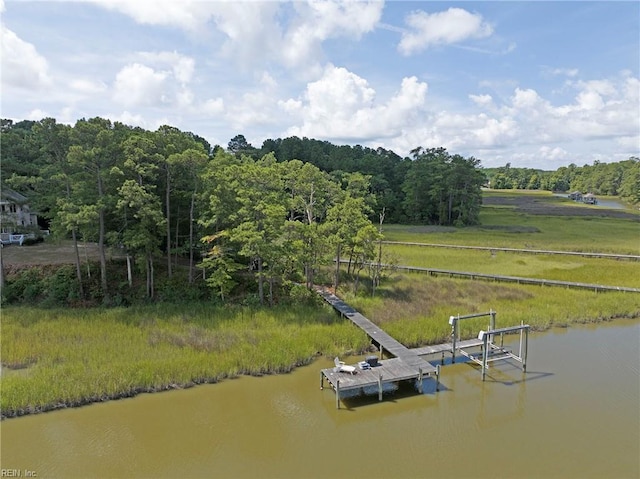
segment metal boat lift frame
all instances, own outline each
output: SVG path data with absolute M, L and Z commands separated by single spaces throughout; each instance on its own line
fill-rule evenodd
M 526 373 L 526 365 L 528 349 L 528 334 L 530 329 L 529 325 L 522 324 L 517 326 L 495 329 L 487 331 L 481 330 L 478 335 L 478 339 L 482 341 L 482 348 L 480 354 L 476 355 L 471 354 L 461 349 L 460 352 L 472 361 L 481 366 L 482 370 L 482 379 L 484 382 L 486 375 L 486 371 L 490 368 L 488 363 L 501 360 L 512 359 L 522 364 L 522 371 Z M 503 347 L 504 339 L 504 334 L 514 333 L 520 332 L 519 350 L 517 355 Z M 493 340 L 497 334 L 500 336 L 500 345 L 494 344 Z

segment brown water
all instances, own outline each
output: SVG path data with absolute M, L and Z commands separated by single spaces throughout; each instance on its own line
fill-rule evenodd
M 363 477 L 406 478 L 443 477 L 640 478 L 640 320 L 558 330 L 531 336 L 527 376 L 514 365 L 492 369 L 484 384 L 477 369 L 469 364 L 446 365 L 441 372 L 443 389 L 436 394 L 425 380 L 425 394 L 419 395 L 409 387 L 387 395 L 381 404 L 376 397 L 346 400 L 337 411 L 332 389 L 319 390 L 321 368 L 331 366 L 323 360 L 289 374 L 259 378 L 247 377 L 180 391 L 172 391 L 9 420 L 0 423 L 2 468 L 36 472 L 38 478 L 146 477 L 199 478 L 348 478 Z

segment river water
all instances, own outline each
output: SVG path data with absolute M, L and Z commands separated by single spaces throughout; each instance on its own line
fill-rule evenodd
M 344 400 L 341 410 L 336 409 L 334 392 L 329 388 L 320 391 L 320 369 L 331 365 L 325 359 L 286 375 L 241 378 L 184 390 L 166 392 L 2 421 L 1 425 L 1 468 L 26 475 L 33 471 L 40 478 L 130 478 L 153 477 L 192 478 L 350 478 L 361 477 L 408 478 L 481 478 L 485 477 L 550 478 L 640 478 L 640 320 L 559 329 L 530 335 L 527 373 L 523 375 L 518 366 L 505 364 L 491 369 L 484 384 L 478 368 L 466 362 L 442 367 L 442 391 L 434 392 L 431 380 L 425 380 L 425 393 L 419 394 L 409 385 L 377 402 L 377 396 Z

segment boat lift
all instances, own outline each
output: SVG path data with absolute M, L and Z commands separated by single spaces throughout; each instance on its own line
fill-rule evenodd
M 489 368 L 488 362 L 490 362 L 508 359 L 512 359 L 522 364 L 522 371 L 526 373 L 526 365 L 528 346 L 528 334 L 530 329 L 529 325 L 522 324 L 517 326 L 496 329 L 485 331 L 481 330 L 478 335 L 478 339 L 482 341 L 482 348 L 481 353 L 477 355 L 469 354 L 462 350 L 461 353 L 477 364 L 482 367 L 482 380 L 485 381 L 486 372 Z M 504 334 L 519 332 L 520 334 L 519 350 L 517 355 L 503 347 Z M 494 337 L 500 335 L 500 345 L 494 344 Z
M 496 329 L 496 312 L 492 310 L 486 313 L 479 313 L 464 315 L 450 316 L 449 323 L 452 328 L 451 336 L 452 340 L 451 346 L 452 362 L 455 362 L 456 351 L 482 367 L 482 378 L 484 382 L 489 362 L 510 359 L 522 363 L 523 372 L 526 372 L 526 361 L 527 357 L 529 325 L 523 325 Z M 478 335 L 477 340 L 460 341 L 460 329 L 458 323 L 461 320 L 481 317 L 490 316 L 490 323 L 487 331 L 481 330 Z M 504 335 L 520 331 L 520 341 L 518 355 L 504 348 Z M 466 351 L 465 348 L 474 347 L 481 346 L 481 352 L 475 355 Z M 494 340 L 496 336 L 500 336 L 500 345 L 495 344 Z

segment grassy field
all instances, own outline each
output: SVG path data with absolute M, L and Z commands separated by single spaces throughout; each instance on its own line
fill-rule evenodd
M 358 328 L 334 314 L 327 306 L 284 306 L 261 310 L 242 307 L 215 308 L 205 303 L 106 309 L 48 310 L 34 308 L 2 307 L 0 329 L 2 370 L 0 408 L 4 417 L 176 387 L 184 387 L 243 374 L 283 373 L 320 355 L 331 356 L 364 353 L 369 347 L 369 339 Z M 640 294 L 604 292 L 431 277 L 426 275 L 389 272 L 374 297 L 362 286 L 357 297 L 347 282 L 337 293 L 408 347 L 445 342 L 450 334 L 448 316 L 496 310 L 498 327 L 527 323 L 537 330 L 576 323 L 640 317 Z M 640 254 L 640 225 L 637 214 L 602 216 L 601 210 L 589 214 L 567 215 L 573 211 L 587 211 L 592 209 L 569 204 L 551 195 L 516 195 L 510 192 L 502 196 L 491 193 L 492 203 L 482 207 L 482 226 L 464 229 L 433 227 L 386 226 L 387 239 L 428 243 Z M 399 264 L 634 287 L 640 286 L 640 262 L 575 257 L 458 250 L 394 245 L 387 248 Z M 486 326 L 486 318 L 463 322 L 462 336 L 470 337 Z M 32 249 L 28 259 L 38 261 Z

